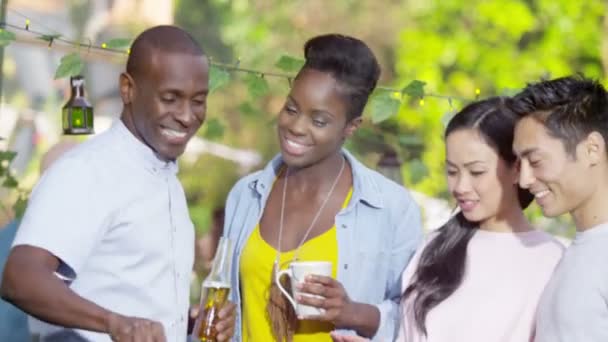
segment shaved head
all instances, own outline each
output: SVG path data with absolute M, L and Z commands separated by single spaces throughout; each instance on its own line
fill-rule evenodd
M 143 73 L 146 73 L 146 68 L 153 60 L 158 53 L 174 53 L 187 54 L 195 56 L 205 56 L 201 47 L 188 32 L 174 26 L 163 25 L 150 28 L 141 33 L 133 42 L 127 62 L 126 70 L 134 79 Z
M 183 153 L 188 142 L 201 126 L 205 118 L 207 101 L 209 77 L 209 62 L 199 44 L 185 30 L 172 26 L 157 26 L 143 32 L 135 40 L 132 45 L 125 72 L 120 75 L 119 82 L 121 97 L 123 101 L 122 121 L 132 134 L 156 153 L 159 158 L 166 161 L 173 161 Z

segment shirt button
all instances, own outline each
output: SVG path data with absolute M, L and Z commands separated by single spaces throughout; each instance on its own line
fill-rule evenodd
M 265 185 L 264 184 L 260 184 L 260 187 L 263 189 L 265 189 Z
M 347 225 L 345 224 L 341 224 L 342 229 L 343 228 L 347 228 Z

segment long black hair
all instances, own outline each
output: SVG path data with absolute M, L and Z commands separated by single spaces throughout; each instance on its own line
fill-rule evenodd
M 467 250 L 467 245 L 475 233 L 478 223 L 468 221 L 460 211 L 438 229 L 436 234 L 423 250 L 411 282 L 402 296 L 402 304 L 407 298 L 413 297 L 413 310 L 414 318 L 417 328 L 426 335 L 426 318 L 429 311 L 450 296 L 461 285 L 465 271 L 465 266 Z M 511 166 L 517 161 L 512 149 L 514 130 L 517 117 L 506 105 L 506 99 L 501 97 L 494 97 L 485 100 L 469 104 L 454 116 L 449 122 L 445 132 L 445 138 L 455 131 L 463 129 L 474 129 L 478 131 L 488 145 L 494 149 L 502 160 Z M 525 189 L 518 188 L 518 199 L 522 208 L 526 208 L 533 199 L 533 195 Z

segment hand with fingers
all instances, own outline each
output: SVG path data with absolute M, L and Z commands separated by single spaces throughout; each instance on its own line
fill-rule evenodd
M 113 342 L 166 342 L 167 340 L 164 333 L 164 329 L 161 323 L 143 318 L 122 316 L 118 314 L 111 314 L 108 320 L 108 332 Z
M 218 332 L 217 338 L 217 342 L 221 342 L 230 341 L 234 333 L 235 324 L 236 318 L 236 305 L 231 302 L 227 302 L 222 308 L 219 313 L 218 318 L 219 319 L 217 323 L 216 328 Z
M 215 329 L 217 332 L 216 338 L 217 342 L 223 342 L 230 341 L 234 333 L 235 324 L 236 320 L 236 305 L 231 302 L 226 302 L 222 307 L 219 312 L 215 324 Z M 195 307 L 190 309 L 190 316 L 192 320 L 196 320 L 199 314 L 199 308 Z
M 365 303 L 355 302 L 351 300 L 342 284 L 338 281 L 330 277 L 315 275 L 308 275 L 304 282 L 296 285 L 296 288 L 301 292 L 296 298 L 299 303 L 319 308 L 324 309 L 324 314 L 305 318 L 315 320 L 326 321 L 330 322 L 337 328 L 354 330 L 358 335 L 371 338 L 375 335 L 380 324 L 380 311 L 376 306 Z M 306 294 L 315 295 L 313 296 L 307 296 Z
M 335 342 L 367 342 L 371 341 L 369 339 L 358 336 L 350 335 L 343 335 L 333 332 L 329 335 L 332 337 L 332 341 Z
M 308 319 L 332 322 L 337 327 L 348 327 L 350 324 L 355 313 L 353 305 L 342 284 L 336 280 L 330 277 L 314 275 L 308 275 L 304 282 L 296 285 L 297 289 L 302 293 L 315 295 L 317 296 L 307 296 L 301 294 L 296 298 L 298 302 L 302 304 L 324 309 L 325 313 L 321 315 L 304 318 Z

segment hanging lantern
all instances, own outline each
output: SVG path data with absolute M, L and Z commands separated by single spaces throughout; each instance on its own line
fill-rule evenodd
M 67 135 L 94 134 L 93 112 L 93 108 L 89 102 L 85 97 L 84 90 L 84 79 L 81 75 L 70 77 L 71 93 L 70 98 L 63 108 L 62 113 L 63 132 Z
M 403 184 L 403 181 L 401 171 L 401 166 L 402 164 L 394 150 L 388 148 L 382 155 L 377 165 L 377 171 L 386 177 L 401 185 Z

